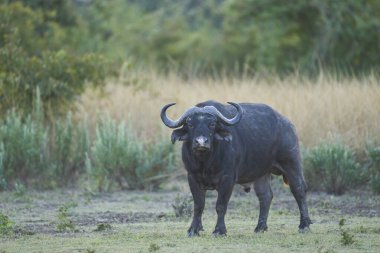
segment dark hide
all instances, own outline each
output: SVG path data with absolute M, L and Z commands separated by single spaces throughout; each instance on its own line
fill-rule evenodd
M 258 223 L 254 232 L 259 232 L 267 230 L 267 219 L 270 206 L 273 195 L 270 184 L 270 174 L 283 175 L 285 183 L 288 183 L 299 207 L 300 215 L 300 231 L 307 229 L 311 223 L 306 202 L 306 186 L 303 175 L 297 136 L 294 127 L 290 121 L 267 105 L 261 104 L 241 103 L 244 112 L 240 122 L 233 126 L 226 126 L 222 124 L 213 115 L 190 115 L 181 129 L 173 130 L 172 141 L 184 141 L 182 148 L 182 159 L 188 174 L 188 180 L 194 201 L 194 214 L 192 223 L 188 231 L 189 236 L 198 235 L 202 228 L 201 218 L 204 207 L 206 190 L 216 190 L 218 194 L 216 209 L 218 217 L 213 235 L 225 235 L 227 231 L 225 225 L 224 218 L 229 200 L 235 184 L 241 184 L 248 193 L 253 182 L 255 192 L 260 202 L 260 211 Z M 236 109 L 230 105 L 225 105 L 212 101 L 207 101 L 197 105 L 198 107 L 215 106 L 227 119 L 236 116 Z M 197 136 L 204 136 L 200 140 Z

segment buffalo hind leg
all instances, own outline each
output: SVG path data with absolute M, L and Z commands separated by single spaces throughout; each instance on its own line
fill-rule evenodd
M 303 233 L 309 230 L 309 227 L 312 223 L 309 216 L 307 204 L 306 199 L 307 186 L 305 182 L 300 162 L 293 163 L 287 163 L 282 165 L 292 193 L 298 205 L 300 213 L 300 219 L 299 232 Z
M 189 237 L 198 236 L 200 231 L 203 231 L 203 228 L 201 219 L 205 204 L 205 190 L 201 189 L 199 185 L 191 174 L 188 174 L 188 181 L 193 198 L 194 204 L 194 210 L 193 219 L 190 227 L 188 230 L 188 235 Z
M 267 224 L 267 220 L 270 207 L 272 199 L 273 199 L 273 194 L 271 188 L 270 181 L 271 177 L 270 174 L 267 174 L 254 181 L 254 189 L 257 196 L 259 200 L 260 208 L 258 223 L 255 229 L 255 232 L 263 232 L 267 230 L 268 229 Z

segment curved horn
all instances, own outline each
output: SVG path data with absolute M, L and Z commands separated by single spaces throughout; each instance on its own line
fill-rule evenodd
M 186 111 L 180 118 L 176 120 L 172 120 L 167 117 L 166 114 L 166 110 L 170 107 L 176 104 L 177 103 L 171 103 L 166 105 L 161 109 L 161 113 L 160 115 L 163 122 L 167 127 L 172 128 L 177 128 L 183 125 L 186 118 L 196 110 L 195 106 L 191 108 Z
M 161 115 L 160 115 L 163 122 L 167 127 L 172 128 L 177 128 L 184 124 L 185 119 L 190 115 L 196 113 L 207 113 L 213 115 L 217 117 L 226 125 L 232 126 L 233 125 L 237 124 L 241 119 L 243 112 L 243 111 L 242 107 L 238 104 L 231 102 L 227 102 L 236 108 L 237 110 L 237 114 L 231 119 L 227 118 L 217 109 L 213 106 L 197 107 L 192 107 L 185 112 L 180 118 L 174 121 L 174 120 L 169 119 L 166 115 L 166 110 L 170 107 L 174 105 L 175 105 L 175 103 L 171 103 L 164 106 L 161 111 Z
M 231 102 L 229 102 L 227 103 L 233 106 L 237 109 L 237 114 L 231 119 L 226 118 L 220 111 L 213 106 L 206 106 L 202 108 L 205 113 L 207 113 L 212 114 L 216 116 L 226 125 L 227 125 L 231 126 L 236 124 L 240 121 L 243 114 L 243 110 L 241 106 L 239 104 Z

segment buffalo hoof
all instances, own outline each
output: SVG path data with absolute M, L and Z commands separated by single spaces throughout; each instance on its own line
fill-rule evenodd
M 305 218 L 307 219 L 303 219 L 300 224 L 299 227 L 299 232 L 301 233 L 305 233 L 310 232 L 310 228 L 308 227 L 312 224 L 312 220 L 311 222 L 310 218 Z
M 189 228 L 187 234 L 188 232 L 188 237 L 190 237 L 199 236 L 199 232 L 202 231 L 203 231 L 203 227 L 201 226 L 196 228 L 192 227 Z
M 254 231 L 256 233 L 262 233 L 268 230 L 268 228 L 266 224 L 258 224 Z
M 298 232 L 302 234 L 308 233 L 312 232 L 311 231 L 309 227 L 304 227 L 306 228 L 301 228 L 303 229 L 299 228 Z
M 216 228 L 212 234 L 213 236 L 218 237 L 223 237 L 227 235 L 227 233 L 226 228 Z

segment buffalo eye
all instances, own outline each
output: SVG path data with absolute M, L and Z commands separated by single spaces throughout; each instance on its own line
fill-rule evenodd
M 191 129 L 194 127 L 191 123 L 187 123 L 188 128 Z
M 214 129 L 216 127 L 216 123 L 214 122 L 213 122 L 209 124 L 209 128 L 212 129 Z

